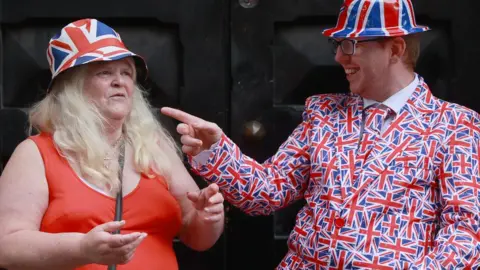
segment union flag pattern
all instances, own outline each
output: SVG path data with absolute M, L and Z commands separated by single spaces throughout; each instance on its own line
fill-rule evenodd
M 480 119 L 477 113 L 460 105 L 444 101 L 433 96 L 422 77 L 414 93 L 379 138 L 367 157 L 362 156 L 359 143 L 363 106 L 362 98 L 353 94 L 323 94 L 309 97 L 306 102 L 303 120 L 273 156 L 261 164 L 246 155 L 225 135 L 213 149 L 206 164 L 198 164 L 189 156 L 193 170 L 209 182 L 217 183 L 229 202 L 251 215 L 267 215 L 301 198 L 305 198 L 306 203 L 297 216 L 296 223 L 288 239 L 288 252 L 276 269 L 476 269 L 480 264 L 480 229 L 479 225 L 480 153 Z
M 341 38 L 369 37 L 388 36 L 400 36 L 408 34 L 425 32 L 430 28 L 426 26 L 417 25 L 415 18 L 413 5 L 410 0 L 345 0 L 340 10 L 336 26 L 325 30 L 323 34 L 330 37 Z
M 50 41 L 47 51 L 47 57 L 52 75 L 52 77 L 56 77 L 60 73 L 69 68 L 94 61 L 107 61 L 120 59 L 129 56 L 137 56 L 126 48 L 121 39 L 120 35 L 107 25 L 97 20 L 91 19 L 83 19 L 71 23 L 62 29 L 60 33 L 56 34 Z

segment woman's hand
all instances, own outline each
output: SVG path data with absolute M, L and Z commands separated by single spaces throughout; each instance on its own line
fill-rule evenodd
M 187 197 L 193 204 L 195 208 L 199 214 L 205 221 L 213 223 L 217 222 L 221 220 L 224 213 L 224 204 L 223 206 L 224 199 L 223 195 L 219 192 L 219 188 L 217 184 L 210 184 L 209 186 L 199 191 L 195 192 L 191 192 L 187 193 Z
M 137 232 L 126 234 L 110 234 L 124 226 L 125 221 L 118 222 L 114 221 L 99 225 L 94 228 L 83 237 L 80 243 L 80 249 L 82 254 L 89 262 L 103 265 L 120 264 L 128 263 L 133 257 L 135 251 L 139 244 L 144 240 L 147 235 L 146 233 L 141 233 Z

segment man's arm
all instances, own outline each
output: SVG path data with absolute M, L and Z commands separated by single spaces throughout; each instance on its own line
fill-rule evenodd
M 201 164 L 193 157 L 189 155 L 189 161 L 194 171 L 209 182 L 217 183 L 228 201 L 248 214 L 255 215 L 267 215 L 276 210 L 285 206 L 302 197 L 307 186 L 310 175 L 310 134 L 311 128 L 310 117 L 305 109 L 303 116 L 303 120 L 281 146 L 276 154 L 262 164 L 242 153 L 238 146 L 230 140 L 227 136 L 223 135 L 221 139 L 212 149 L 206 164 Z M 309 103 L 309 99 L 307 99 L 307 109 Z

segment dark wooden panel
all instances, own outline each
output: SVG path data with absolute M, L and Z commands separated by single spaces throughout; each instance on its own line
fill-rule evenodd
M 28 133 L 28 124 L 27 115 L 24 110 L 18 109 L 0 109 L 0 150 L 1 160 L 2 166 L 9 158 L 18 144 L 27 137 Z
M 22 109 L 41 96 L 49 76 L 45 54 L 46 44 L 51 34 L 65 23 L 84 17 L 95 17 L 110 24 L 120 32 L 128 46 L 146 57 L 151 70 L 151 80 L 146 83 L 154 107 L 175 106 L 218 124 L 226 131 L 245 153 L 261 161 L 269 157 L 300 121 L 305 97 L 318 93 L 348 91 L 343 71 L 334 61 L 326 46 L 326 40 L 321 34 L 321 29 L 335 24 L 338 11 L 343 0 L 207 0 L 203 1 L 181 0 L 137 0 L 134 5 L 126 1 L 101 1 L 87 0 L 71 9 L 69 1 L 0 0 L 0 141 L 1 167 L 20 140 L 25 137 L 26 116 Z M 432 26 L 435 30 L 422 36 L 422 52 L 417 70 L 427 81 L 437 96 L 480 110 L 474 64 L 480 61 L 477 47 L 479 23 L 474 20 L 478 6 L 477 1 L 413 0 L 419 23 Z M 180 269 L 274 269 L 287 250 L 286 239 L 294 223 L 295 215 L 304 202 L 300 201 L 267 217 L 250 217 L 233 208 L 229 213 L 229 222 L 224 236 L 212 250 L 203 253 L 193 252 L 177 241 L 174 246 L 179 255 Z M 263 126 L 266 135 L 258 137 L 247 136 L 245 127 L 253 121 Z M 161 117 L 162 121 L 174 132 L 175 121 Z M 205 185 L 202 179 L 195 178 L 201 187 Z
M 454 57 L 453 62 L 454 69 L 453 76 L 453 85 L 449 96 L 450 100 L 461 104 L 480 112 L 480 91 L 478 91 L 478 84 L 477 80 L 478 76 L 478 64 L 480 60 L 479 48 L 480 36 L 478 35 L 480 27 L 477 17 L 480 9 L 480 2 L 471 0 L 469 1 L 456 1 L 455 4 L 451 4 L 450 11 L 453 17 L 451 24 L 453 49 L 452 53 Z

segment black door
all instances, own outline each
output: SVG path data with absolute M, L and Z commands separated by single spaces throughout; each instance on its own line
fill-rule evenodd
M 300 122 L 305 100 L 308 96 L 321 93 L 337 93 L 349 91 L 343 68 L 334 62 L 334 56 L 330 51 L 326 38 L 321 35 L 322 30 L 335 25 L 342 0 L 231 0 L 231 52 L 232 80 L 230 122 L 230 137 L 239 145 L 243 152 L 261 162 L 274 154 L 279 146 Z M 478 72 L 478 68 L 473 68 L 480 58 L 478 53 L 474 53 L 480 24 L 474 20 L 475 11 L 468 7 L 473 1 L 454 2 L 444 1 L 412 0 L 417 14 L 417 23 L 431 26 L 433 30 L 422 37 L 421 54 L 416 71 L 425 78 L 433 93 L 439 97 L 465 105 L 480 112 L 479 91 L 473 90 L 476 85 L 474 73 Z M 305 202 L 299 201 L 268 217 L 251 217 L 234 210 L 230 216 L 227 264 L 230 269 L 272 269 L 278 265 L 287 251 L 286 239 L 294 226 L 295 216 Z
M 349 91 L 343 70 L 335 63 L 321 30 L 334 24 L 342 0 L 177 0 L 98 1 L 86 0 L 77 3 L 70 1 L 0 0 L 0 169 L 8 159 L 16 145 L 26 137 L 26 108 L 43 95 L 50 76 L 45 54 L 48 39 L 65 24 L 79 18 L 94 17 L 110 25 L 120 33 L 127 46 L 145 57 L 150 67 L 150 79 L 145 85 L 150 91 L 150 99 L 155 108 L 174 106 L 218 124 L 240 146 L 244 153 L 261 162 L 272 155 L 299 122 L 306 97 L 319 93 L 332 93 Z M 437 96 L 480 110 L 477 76 L 479 24 L 475 19 L 474 1 L 412 0 L 416 9 L 418 23 L 430 25 L 434 30 L 424 35 L 420 59 L 417 71 L 425 78 Z M 225 233 L 215 247 L 206 252 L 193 252 L 179 242 L 175 243 L 181 269 L 274 269 L 287 250 L 286 240 L 294 225 L 295 215 L 304 202 L 300 201 L 270 216 L 253 218 L 227 205 L 228 211 Z M 166 125 L 174 131 L 174 122 L 160 116 Z M 205 185 L 201 179 L 196 178 L 199 185 Z

